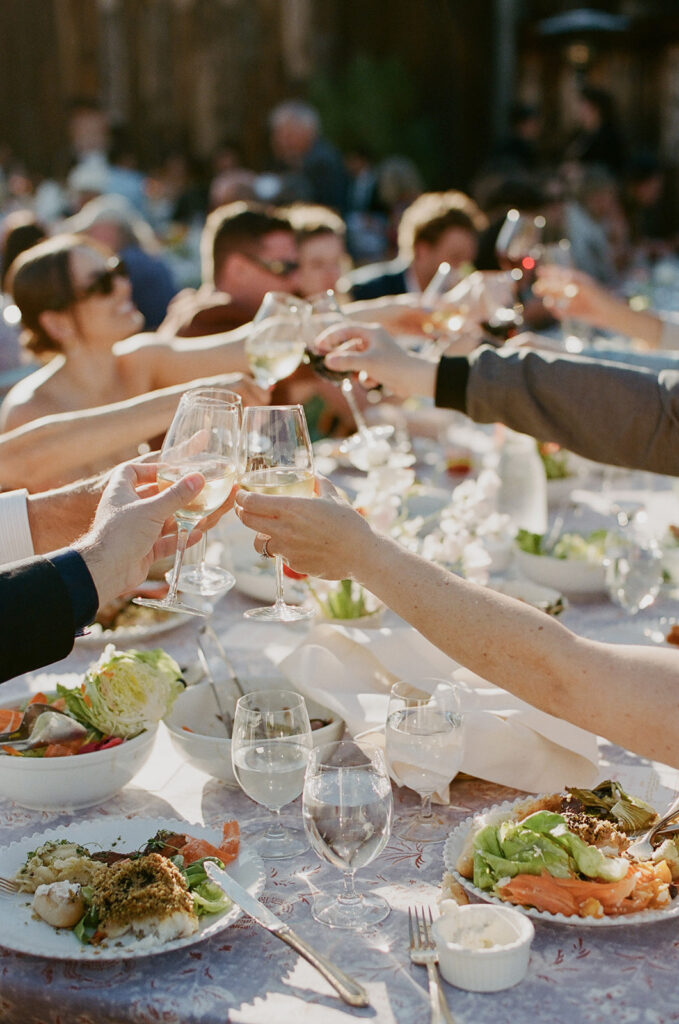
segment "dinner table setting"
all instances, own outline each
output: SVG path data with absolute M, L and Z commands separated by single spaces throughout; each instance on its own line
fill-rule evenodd
M 592 790 L 607 779 L 662 813 L 679 791 L 679 770 L 637 756 L 590 732 L 536 709 L 456 663 L 387 607 L 343 584 L 297 578 L 278 560 L 256 554 L 251 533 L 230 511 L 209 533 L 206 549 L 194 548 L 170 570 L 169 597 L 141 597 L 137 609 L 160 608 L 159 617 L 90 629 L 62 662 L 9 681 L 2 686 L 1 707 L 17 707 L 66 686 L 87 697 L 93 662 L 110 671 L 117 651 L 166 651 L 183 677 L 167 699 L 169 709 L 139 736 L 90 756 L 100 758 L 88 773 L 73 755 L 50 762 L 51 782 L 42 759 L 0 756 L 0 1021 L 34 1024 L 249 1024 L 365 1020 L 399 1024 L 433 1021 L 482 1024 L 506 1020 L 666 1023 L 673 1020 L 674 975 L 679 966 L 677 889 L 666 907 L 616 917 L 566 916 L 523 906 L 508 908 L 457 870 L 476 815 L 570 787 Z M 664 646 L 679 615 L 679 559 L 673 550 L 677 495 L 670 478 L 598 466 L 558 452 L 559 473 L 542 485 L 543 530 L 516 534 L 500 457 L 506 435 L 421 403 L 410 419 L 378 433 L 379 452 L 319 441 L 293 481 L 282 454 L 277 479 L 251 485 L 268 493 L 313 494 L 313 472 L 327 474 L 374 523 L 419 553 L 485 584 L 534 604 L 584 638 Z M 159 831 L 181 833 L 226 852 L 234 820 L 241 836 L 237 855 L 222 868 L 206 861 L 205 874 L 231 900 L 227 912 L 201 918 L 198 930 L 163 942 L 128 937 L 82 946 L 71 931 L 36 920 L 26 893 L 6 884 L 43 842 L 65 840 L 100 850 L 138 850 Z M 236 421 L 205 399 L 202 420 L 191 410 L 176 445 L 201 433 L 235 438 Z M 575 534 L 590 552 L 602 544 L 594 580 L 564 576 Z M 475 916 L 498 936 L 489 949 L 465 946 L 454 929 Z M 252 435 L 275 437 L 281 453 L 301 428 L 288 415 L 284 428 L 256 420 L 248 413 Z M 635 577 L 621 579 L 613 572 L 634 525 Z M 256 759 L 277 736 L 273 773 Z M 245 472 L 261 473 L 261 444 Z M 481 971 L 478 953 L 498 953 Z M 196 570 L 203 583 L 192 589 L 186 574 Z

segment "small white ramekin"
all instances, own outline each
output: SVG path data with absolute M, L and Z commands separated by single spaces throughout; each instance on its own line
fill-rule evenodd
M 530 919 L 515 909 L 481 904 L 475 904 L 457 908 L 454 914 L 444 914 L 434 922 L 432 929 L 438 951 L 440 973 L 447 982 L 461 989 L 479 992 L 494 992 L 514 986 L 522 980 L 527 972 L 531 945 L 535 932 L 534 925 Z M 503 941 L 489 948 L 469 949 L 453 940 L 461 924 L 481 927 L 491 920 L 497 923 Z

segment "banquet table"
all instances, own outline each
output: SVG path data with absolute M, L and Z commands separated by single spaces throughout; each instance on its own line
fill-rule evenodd
M 48 959 L 0 947 L 0 1021 L 10 1024 L 225 1024 L 297 1024 L 300 1017 L 312 1024 L 362 1019 L 407 1024 L 429 1021 L 426 970 L 409 963 L 407 909 L 415 904 L 436 907 L 443 872 L 442 845 L 408 841 L 393 834 L 383 853 L 357 875 L 358 886 L 377 891 L 387 898 L 392 912 L 380 925 L 356 933 L 325 928 L 310 916 L 312 893 L 339 883 L 339 874 L 310 851 L 291 860 L 267 861 L 263 902 L 304 937 L 362 983 L 369 993 L 370 1007 L 355 1010 L 342 1003 L 328 984 L 290 949 L 245 916 L 212 938 L 173 952 L 101 963 Z M 515 988 L 495 994 L 470 993 L 443 985 L 456 1024 L 495 1024 L 502 1021 L 579 1022 L 597 1024 L 610 1020 L 662 1024 L 679 1019 L 675 996 L 679 956 L 676 919 L 612 927 L 590 927 L 538 921 L 527 978 Z M 76 820 L 118 817 L 175 818 L 217 826 L 232 816 L 240 821 L 245 839 L 268 815 L 241 792 L 198 771 L 182 760 L 161 724 L 152 757 L 133 782 L 103 805 L 69 814 L 29 811 L 9 801 L 0 801 L 0 846 Z M 627 788 L 662 805 L 679 786 L 679 772 L 631 754 L 599 739 L 601 777 L 618 777 Z M 562 617 L 566 625 L 591 637 L 643 640 L 643 619 L 660 613 L 654 608 L 633 621 L 603 598 L 571 604 Z M 461 775 L 451 784 L 449 805 L 436 808 L 452 829 L 475 811 L 518 796 L 518 791 L 477 778 Z M 81 640 L 63 663 L 3 685 L 3 698 L 34 691 L 57 677 L 82 673 L 99 652 Z M 268 627 L 252 623 L 252 643 L 228 650 L 242 678 L 275 677 L 278 673 L 265 644 Z M 162 646 L 184 666 L 195 657 L 197 621 L 190 619 L 155 641 L 152 637 L 136 646 Z M 234 589 L 216 606 L 213 623 L 221 637 L 237 626 L 242 631 L 242 612 L 255 603 Z M 409 791 L 395 788 L 395 814 L 413 807 L 417 798 Z M 283 810 L 283 821 L 301 823 L 300 800 Z M 305 625 L 289 627 L 302 637 Z

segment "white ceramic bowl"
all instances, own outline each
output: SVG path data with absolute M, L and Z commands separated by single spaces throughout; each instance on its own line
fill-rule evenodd
M 500 991 L 518 984 L 526 974 L 530 956 L 530 948 L 535 932 L 534 925 L 528 917 L 513 908 L 490 906 L 483 903 L 456 908 L 455 914 L 444 914 L 433 923 L 432 930 L 439 956 L 439 969 L 445 980 L 456 987 L 469 991 L 484 992 Z M 454 940 L 461 926 L 473 928 L 486 926 L 491 921 L 497 944 L 487 948 L 471 949 Z
M 173 746 L 187 762 L 209 775 L 234 787 L 237 783 L 232 769 L 231 752 L 231 740 L 224 736 L 216 702 L 210 684 L 205 682 L 187 688 L 177 699 L 165 721 Z M 310 719 L 329 720 L 329 724 L 312 732 L 313 741 L 315 746 L 341 739 L 344 732 L 344 721 L 333 712 L 312 700 L 305 698 Z M 225 710 L 234 712 L 233 690 L 229 681 L 216 681 L 217 692 Z M 271 680 L 257 680 L 256 685 L 252 679 L 246 689 L 265 689 L 271 687 Z
M 534 555 L 516 548 L 515 553 L 515 563 L 520 572 L 529 579 L 568 595 L 579 594 L 595 594 L 606 593 L 604 564 L 596 564 L 576 559 L 562 559 L 547 555 Z
M 157 731 L 156 726 L 135 737 L 108 749 L 84 754 L 53 758 L 28 758 L 0 754 L 0 795 L 30 809 L 50 811 L 80 809 L 102 803 L 116 794 L 134 777 L 150 757 Z

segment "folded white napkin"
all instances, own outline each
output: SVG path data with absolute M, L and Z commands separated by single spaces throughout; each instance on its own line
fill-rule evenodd
M 557 791 L 566 785 L 589 786 L 599 780 L 597 736 L 536 709 L 463 668 L 442 653 L 415 630 L 399 620 L 395 626 L 367 630 L 323 624 L 314 626 L 302 641 L 277 664 L 296 690 L 313 698 L 342 715 L 352 736 L 368 731 L 379 734 L 385 724 L 390 687 L 395 680 L 434 677 L 451 679 L 459 685 L 462 711 L 465 717 L 465 752 L 461 770 L 476 777 L 531 792 Z

